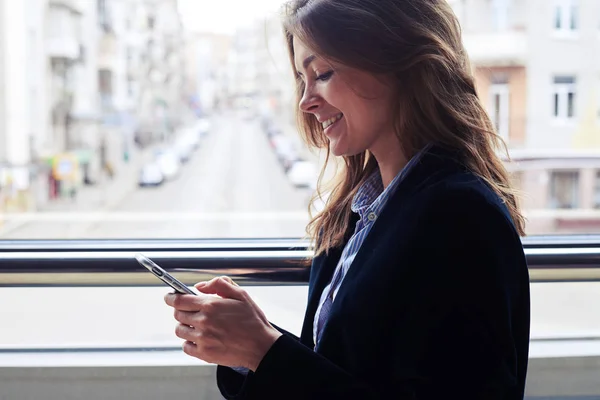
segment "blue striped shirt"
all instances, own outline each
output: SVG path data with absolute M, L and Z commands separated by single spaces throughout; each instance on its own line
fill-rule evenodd
M 328 316 L 321 316 L 321 311 L 327 297 L 331 294 L 334 301 L 343 280 L 346 275 L 360 248 L 375 222 L 399 184 L 419 160 L 428 147 L 426 147 L 414 156 L 396 176 L 388 186 L 384 189 L 381 175 L 379 170 L 372 174 L 363 184 L 359 189 L 354 198 L 351 207 L 352 211 L 359 215 L 359 219 L 356 224 L 354 233 L 346 245 L 343 251 L 330 283 L 323 291 L 320 300 L 315 316 L 313 326 L 313 338 L 315 345 L 318 343 L 320 332 L 318 331 L 319 319 Z M 336 282 L 333 288 L 331 282 Z

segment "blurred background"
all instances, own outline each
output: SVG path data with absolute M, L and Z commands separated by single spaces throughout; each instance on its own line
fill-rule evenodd
M 308 218 L 308 205 L 324 157 L 306 150 L 294 126 L 294 87 L 279 20 L 280 0 L 211 2 L 190 0 L 0 0 L 0 197 L 0 239 L 23 239 L 219 237 L 301 237 Z M 528 219 L 528 235 L 600 232 L 600 2 L 593 0 L 449 0 L 462 23 L 465 44 L 472 61 L 478 92 L 498 131 L 508 145 L 512 161 L 507 164 L 519 189 Z

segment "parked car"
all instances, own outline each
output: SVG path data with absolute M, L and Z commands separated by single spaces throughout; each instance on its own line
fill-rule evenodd
M 302 161 L 298 149 L 298 144 L 291 138 L 282 134 L 271 137 L 271 144 L 275 151 L 277 158 L 279 162 L 283 167 L 287 173 L 294 163 Z
M 194 144 L 188 139 L 183 137 L 176 141 L 173 147 L 174 152 L 177 154 L 181 163 L 185 163 L 189 161 L 194 150 Z
M 293 185 L 298 188 L 314 188 L 315 183 L 318 178 L 318 171 L 316 166 L 311 162 L 303 160 L 293 163 L 287 174 L 288 177 Z
M 161 185 L 164 181 L 164 176 L 159 165 L 155 162 L 151 162 L 142 166 L 139 177 L 138 184 L 140 187 L 153 186 L 157 186 Z
M 175 151 L 168 149 L 170 150 L 159 150 L 156 155 L 156 162 L 160 169 L 166 181 L 173 180 L 179 175 L 180 171 L 181 164 L 179 156 Z
M 177 143 L 184 145 L 190 146 L 192 150 L 196 150 L 200 144 L 200 135 L 198 135 L 195 129 L 192 128 L 184 130 L 180 133 L 178 140 L 177 138 Z
M 200 118 L 196 123 L 194 129 L 200 138 L 206 136 L 209 132 L 211 128 L 211 123 L 209 119 L 207 118 Z

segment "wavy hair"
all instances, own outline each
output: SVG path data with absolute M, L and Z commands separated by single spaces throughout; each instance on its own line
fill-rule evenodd
M 404 155 L 408 159 L 430 142 L 457 151 L 466 167 L 485 181 L 501 198 L 507 206 L 518 233 L 524 235 L 525 220 L 519 209 L 516 192 L 511 186 L 509 175 L 495 150 L 507 151 L 506 146 L 496 132 L 477 94 L 469 60 L 462 42 L 460 24 L 446 0 L 293 0 L 284 6 L 283 27 L 296 84 L 298 104 L 304 92 L 304 84 L 295 67 L 293 42 L 294 36 L 313 51 L 327 60 L 375 74 L 383 74 L 393 77 L 401 88 L 396 97 L 395 131 L 400 141 Z M 343 158 L 343 170 L 338 176 L 324 209 L 311 218 L 306 231 L 312 239 L 318 238 L 315 250 L 316 255 L 342 245 L 350 232 L 351 202 L 360 186 L 378 167 L 376 160 L 369 151 Z M 304 139 L 311 148 L 326 149 L 326 161 L 330 159 L 329 142 L 315 116 L 303 112 L 297 108 L 297 123 Z M 316 197 L 321 196 L 326 162 L 319 178 Z

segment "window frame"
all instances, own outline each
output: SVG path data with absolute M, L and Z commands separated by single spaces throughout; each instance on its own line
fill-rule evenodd
M 582 201 L 580 194 L 581 188 L 581 169 L 555 169 L 549 171 L 548 198 L 548 208 L 554 210 L 570 210 L 579 209 L 581 205 Z M 556 207 L 552 205 L 553 196 L 555 183 L 554 179 L 556 175 L 561 174 L 571 174 L 576 178 L 573 180 L 574 184 L 573 190 L 574 198 L 571 202 L 574 206 L 572 207 Z
M 504 140 L 508 142 L 510 137 L 510 83 L 491 83 L 489 91 L 489 107 L 491 120 L 497 132 Z M 499 115 L 503 114 L 503 110 L 506 115 L 499 118 L 499 121 L 496 120 L 496 96 L 499 96 L 500 103 Z
M 552 31 L 555 36 L 563 38 L 577 38 L 581 27 L 579 0 L 555 0 L 554 2 L 552 16 Z M 557 27 L 557 21 L 561 25 Z M 575 22 L 575 26 L 573 28 L 573 22 Z
M 190 286 L 198 281 L 224 275 L 230 276 L 243 286 L 266 286 L 307 285 L 311 269 L 304 263 L 313 254 L 307 240 L 275 239 L 220 240 L 204 239 L 200 240 L 51 240 L 47 241 L 27 240 L 0 240 L 0 287 L 129 286 L 161 286 L 161 282 L 137 263 L 132 255 L 141 251 Z M 600 281 L 600 235 L 551 235 L 528 237 L 522 239 L 529 267 L 531 282 L 565 282 Z
M 551 102 L 552 100 L 552 117 L 555 122 L 562 123 L 567 123 L 574 122 L 577 117 L 577 75 L 559 75 L 557 74 L 553 76 Z M 570 78 L 573 82 L 558 82 L 556 81 L 567 80 Z M 570 94 L 572 94 L 572 99 L 571 104 L 569 104 Z M 570 108 L 572 111 L 572 115 L 569 115 Z

